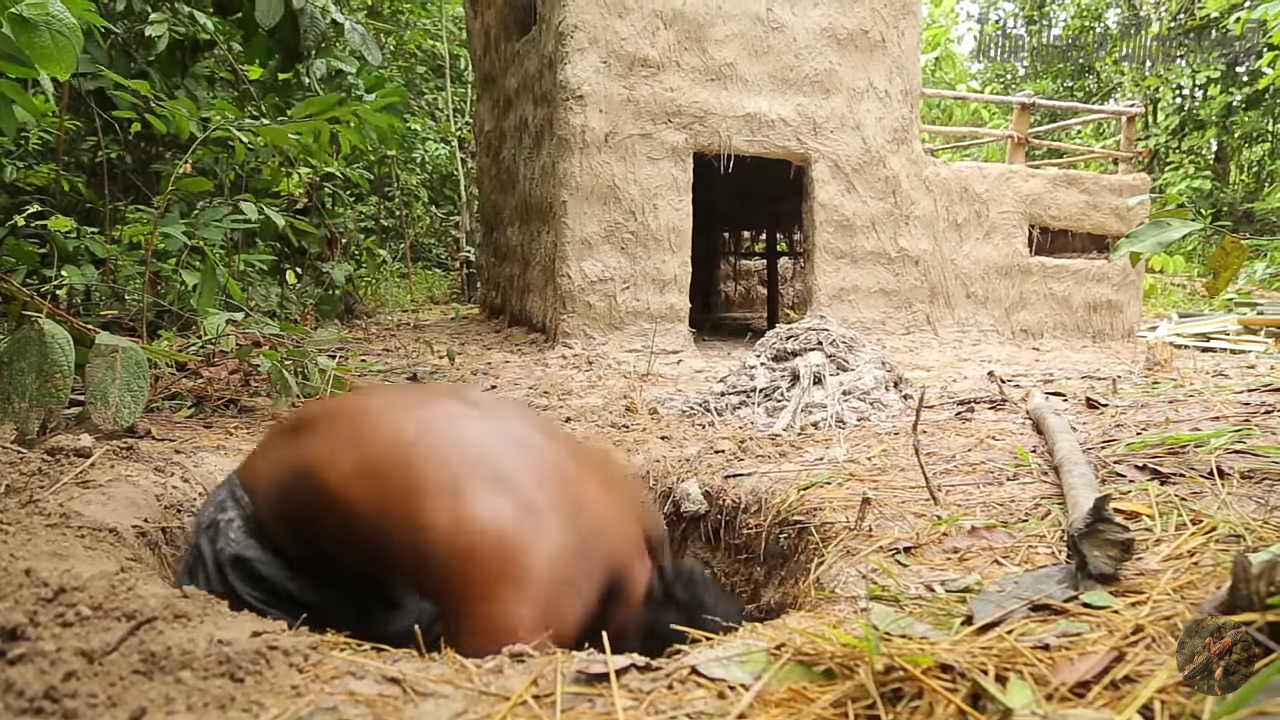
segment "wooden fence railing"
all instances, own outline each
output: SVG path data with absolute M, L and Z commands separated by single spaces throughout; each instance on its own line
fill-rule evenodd
M 1117 159 L 1117 174 L 1133 172 L 1133 163 L 1141 154 L 1136 148 L 1136 120 L 1145 111 L 1140 102 L 1131 101 L 1118 105 L 1094 105 L 1037 98 L 1031 91 L 1024 91 L 1015 96 L 1002 96 L 925 88 L 923 97 L 948 99 L 1013 106 L 1009 126 L 1003 129 L 922 125 L 922 133 L 941 136 L 976 137 L 981 138 L 925 147 L 925 151 L 931 154 L 944 150 L 974 147 L 1003 141 L 1007 142 L 1006 163 L 1036 167 L 1066 166 L 1090 160 Z M 1036 137 L 1067 128 L 1119 119 L 1118 150 L 1051 141 Z M 1089 115 L 1035 127 L 1031 127 L 1032 113 L 1037 109 L 1084 113 Z M 1052 149 L 1075 154 L 1066 157 L 1031 161 L 1026 160 L 1028 146 Z

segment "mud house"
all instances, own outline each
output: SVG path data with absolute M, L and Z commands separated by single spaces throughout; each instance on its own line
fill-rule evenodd
M 910 329 L 961 327 L 1020 337 L 1118 338 L 1130 333 L 1141 312 L 1141 270 L 1105 260 L 1106 239 L 1122 235 L 1146 217 L 1146 203 L 1129 210 L 1125 199 L 1148 191 L 1150 178 L 1141 174 L 1112 175 L 991 163 L 944 163 L 925 154 L 919 134 L 921 4 L 916 0 L 829 2 L 630 0 L 467 0 L 466 9 L 477 92 L 476 121 L 481 241 L 477 261 L 482 303 L 491 313 L 562 339 L 607 340 L 628 345 L 678 348 L 692 343 L 690 329 L 725 311 L 721 287 L 726 252 L 785 257 L 795 289 L 772 306 L 790 302 L 795 313 L 819 309 L 855 326 L 886 323 Z M 1028 232 L 1040 230 L 1058 239 L 1033 249 Z

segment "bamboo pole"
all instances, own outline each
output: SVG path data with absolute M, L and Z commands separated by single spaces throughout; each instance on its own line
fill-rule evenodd
M 1056 158 L 1032 161 L 1025 163 L 1027 167 L 1035 168 L 1042 167 L 1050 167 L 1070 165 L 1082 162 L 1103 159 L 1109 159 L 1108 155 L 1101 153 L 1089 153 L 1091 154 L 1078 155 L 1062 158 Z
M 1033 127 L 1027 131 L 1028 136 L 1042 135 L 1060 130 L 1098 122 L 1115 120 L 1114 116 L 1100 113 L 1040 126 Z M 931 153 L 946 150 L 967 148 L 980 146 L 997 142 L 1006 138 L 1003 136 L 958 142 L 926 147 L 926 151 Z M 924 126 L 928 128 L 935 128 L 940 126 Z
M 1012 142 L 1018 139 L 1019 135 L 1013 131 L 985 128 L 970 128 L 924 125 L 921 130 L 931 134 L 955 136 L 971 136 L 976 135 L 987 139 L 980 141 L 971 141 L 949 145 L 930 147 L 931 151 L 963 146 L 980 145 L 1005 139 Z M 1094 155 L 1121 160 L 1131 160 L 1141 154 L 1135 151 L 1124 152 L 1102 148 L 1024 137 L 1026 145 L 1077 153 Z M 1023 151 L 1025 156 L 1025 146 Z
M 1115 116 L 1103 113 L 1089 115 L 1031 128 L 1028 134 L 1033 135 L 1044 134 L 1060 130 L 1103 121 L 1111 121 L 1115 119 Z
M 1137 102 L 1123 106 L 1097 105 L 1032 98 L 1021 96 L 1003 96 L 926 88 L 922 90 L 922 95 L 926 97 L 961 100 L 994 104 L 1019 105 L 1030 105 L 1040 109 L 1103 114 L 1118 117 L 1129 117 L 1144 114 L 1145 108 Z
M 1132 152 L 1123 152 L 1101 148 L 1030 138 L 1026 142 L 1033 146 L 1085 154 L 1099 154 L 1119 160 L 1131 159 L 1138 153 Z
M 1132 153 L 1136 147 L 1137 125 L 1135 117 L 1125 117 L 1120 120 L 1121 129 L 1119 141 L 1119 150 Z M 1117 174 L 1128 174 L 1133 172 L 1133 163 L 1132 158 L 1125 158 L 1120 160 L 1117 170 Z
M 780 286 L 778 240 L 776 229 L 772 226 L 767 229 L 766 240 L 766 330 L 772 330 L 778 325 L 780 314 Z
M 986 128 L 922 125 L 921 130 L 926 133 L 944 136 L 972 136 L 1000 139 L 1016 137 L 1016 133 L 1010 130 Z
M 1030 91 L 1022 91 L 1017 96 L 1030 102 L 1015 104 L 1011 117 L 1010 128 L 1014 134 L 1007 142 L 1006 164 L 1024 164 L 1026 160 L 1026 153 L 1029 139 L 1028 135 L 1034 103 L 1034 93 Z
M 982 138 L 982 139 L 962 141 L 940 145 L 930 146 L 925 147 L 926 152 L 931 153 L 935 153 L 944 150 L 959 149 L 963 148 L 976 147 L 999 142 L 1005 138 Z

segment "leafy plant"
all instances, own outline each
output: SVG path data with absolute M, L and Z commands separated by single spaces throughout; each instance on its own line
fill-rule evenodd
M 429 5 L 393 0 L 372 4 L 343 0 L 100 0 L 0 0 L 0 242 L 0 272 L 23 291 L 5 298 L 11 314 L 45 304 L 88 328 L 138 340 L 142 350 L 170 380 L 242 346 L 233 334 L 208 343 L 209 329 L 228 317 L 302 330 L 252 348 L 245 363 L 272 379 L 266 390 L 282 398 L 307 396 L 318 388 L 341 389 L 330 377 L 347 364 L 338 354 L 302 352 L 300 339 L 390 306 L 455 298 L 472 248 L 473 150 L 469 109 L 473 102 L 461 1 Z M 185 393 L 186 383 L 164 383 L 159 393 Z
M 1154 179 L 1152 222 L 1136 228 L 1116 247 L 1113 257 L 1130 256 L 1131 262 L 1163 256 L 1183 258 L 1187 265 L 1180 273 L 1205 280 L 1205 291 L 1225 298 L 1233 285 L 1247 284 L 1280 289 L 1280 162 L 1276 153 L 1280 95 L 1273 90 L 1280 67 L 1280 3 L 1213 0 L 1198 4 L 1164 2 L 1119 6 L 1109 0 L 1081 0 L 1052 4 L 1023 1 L 963 5 L 952 0 L 930 0 L 926 5 L 921 67 L 927 87 L 1006 95 L 1029 89 L 1039 96 L 1095 104 L 1139 100 L 1146 110 L 1139 120 L 1138 147 L 1146 152 L 1138 168 Z M 927 98 L 922 104 L 922 120 L 928 124 L 1005 127 L 1010 119 L 1006 108 Z M 1053 139 L 1079 145 L 1108 147 L 1119 136 L 1114 123 L 1097 123 L 1056 131 Z M 947 160 L 1003 160 L 1003 146 L 996 144 L 950 148 L 936 155 Z M 1076 116 L 1036 110 L 1036 126 Z M 1101 161 L 1074 166 L 1110 173 L 1112 163 Z M 1034 148 L 1035 159 L 1055 157 L 1058 151 Z M 1147 278 L 1148 297 L 1163 282 Z M 1213 271 L 1205 265 L 1218 252 Z
M 85 408 L 89 419 L 101 430 L 114 431 L 130 427 L 139 419 L 148 404 L 150 385 L 150 371 L 146 355 L 141 348 L 129 340 L 107 333 L 101 333 L 96 338 L 84 368 L 85 394 Z
M 54 321 L 39 317 L 24 325 L 11 335 L 0 349 L 0 422 L 12 423 L 19 439 L 24 440 L 37 436 L 41 429 L 54 424 L 59 414 L 69 401 L 75 368 L 75 348 L 70 334 Z

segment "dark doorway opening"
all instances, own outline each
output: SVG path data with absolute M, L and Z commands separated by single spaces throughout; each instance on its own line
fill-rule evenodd
M 692 330 L 708 335 L 760 334 L 782 322 L 798 320 L 807 311 L 809 300 L 803 210 L 806 186 L 806 168 L 784 159 L 739 155 L 697 154 L 693 157 L 693 235 L 692 239 L 689 324 Z
M 1044 226 L 1030 225 L 1028 232 L 1028 245 L 1030 253 L 1033 257 L 1049 257 L 1075 259 L 1107 259 L 1116 238 L 1087 232 L 1067 230 Z

